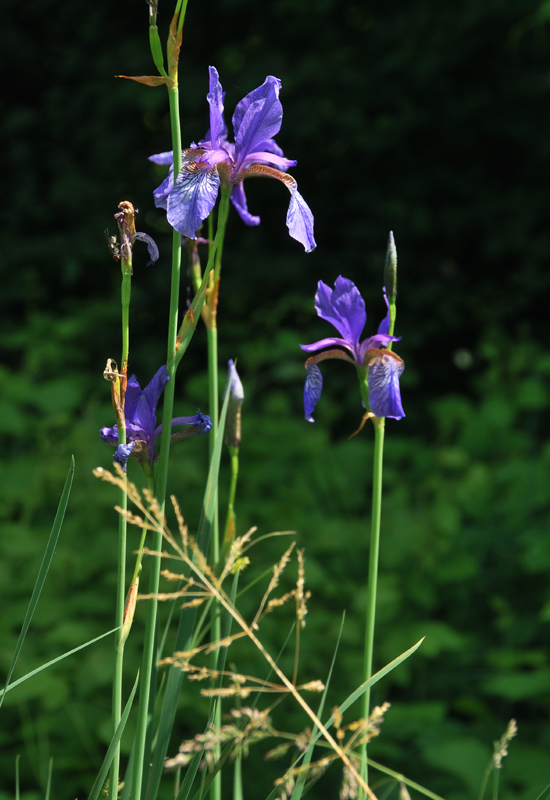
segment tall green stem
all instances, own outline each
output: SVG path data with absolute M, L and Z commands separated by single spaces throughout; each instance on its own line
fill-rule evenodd
M 118 534 L 117 588 L 115 612 L 115 625 L 117 629 L 115 636 L 115 660 L 113 682 L 112 716 L 113 734 L 116 730 L 122 716 L 122 686 L 124 651 L 124 645 L 121 641 L 121 632 L 124 620 L 125 602 L 127 518 L 123 513 L 119 515 Z M 129 355 L 129 314 L 131 291 L 132 254 L 131 248 L 124 252 L 129 256 L 129 263 L 123 261 L 122 268 L 121 305 L 122 327 L 122 374 L 126 375 Z M 110 776 L 109 793 L 109 800 L 116 800 L 120 773 L 120 743 L 115 752 Z M 118 444 L 126 444 L 126 435 L 125 418 L 118 419 Z M 120 489 L 119 504 L 123 512 L 127 510 L 127 494 L 125 490 Z
M 218 227 L 217 231 L 218 245 L 216 249 L 212 283 L 213 287 L 212 304 L 210 310 L 210 323 L 207 328 L 209 386 L 209 405 L 212 421 L 212 429 L 210 433 L 209 446 L 210 459 L 212 457 L 218 431 L 219 409 L 217 306 L 223 247 L 223 243 L 228 212 L 228 200 L 230 192 L 230 187 L 223 186 L 218 218 Z M 219 517 L 218 495 L 216 486 L 216 493 L 212 523 L 210 550 L 213 569 L 217 566 L 220 556 Z M 216 602 L 212 607 L 212 635 L 213 641 L 219 641 L 221 637 L 221 627 L 220 608 Z M 212 786 L 211 793 L 212 800 L 221 800 L 221 769 L 215 776 Z M 216 729 L 220 730 L 222 722 L 222 712 L 220 698 L 215 702 L 214 721 Z M 218 649 L 213 652 L 213 668 L 216 669 L 218 660 Z M 221 747 L 217 745 L 217 755 L 219 759 L 221 752 Z
M 176 361 L 173 357 L 175 351 L 178 326 L 180 277 L 181 267 L 181 235 L 174 230 L 173 238 L 171 283 L 167 349 L 167 368 L 169 379 L 164 392 L 162 423 L 159 460 L 155 472 L 155 492 L 160 508 L 164 510 L 167 485 L 171 429 L 175 392 Z M 140 690 L 135 748 L 135 753 L 132 800 L 140 800 L 141 796 L 145 764 L 149 764 L 150 754 L 145 752 L 147 736 L 151 681 L 155 659 L 155 644 L 157 621 L 157 602 L 151 599 L 147 605 L 147 610 L 140 681 Z M 174 158 L 174 175 L 178 174 L 181 168 L 181 138 L 179 120 L 179 97 L 177 88 L 168 91 L 169 96 Z M 161 557 L 152 557 L 150 563 L 149 594 L 154 595 L 159 593 Z M 162 548 L 162 533 L 156 530 L 152 536 L 151 550 L 159 552 Z
M 373 421 L 375 430 L 373 468 L 372 502 L 367 597 L 363 681 L 368 680 L 372 676 L 377 587 L 380 533 L 382 489 L 383 454 L 385 426 L 385 418 L 374 417 Z M 361 718 L 367 719 L 370 712 L 370 688 L 363 695 Z M 367 747 L 366 742 L 362 746 L 362 776 L 368 784 Z

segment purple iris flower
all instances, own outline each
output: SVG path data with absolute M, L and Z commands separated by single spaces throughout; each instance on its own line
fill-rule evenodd
M 236 107 L 232 120 L 235 136 L 235 143 L 228 142 L 224 113 L 224 95 L 216 68 L 209 66 L 209 91 L 207 98 L 210 109 L 210 128 L 205 139 L 182 152 L 182 167 L 174 182 L 172 165 L 167 178 L 154 192 L 155 206 L 166 209 L 168 222 L 183 236 L 194 239 L 201 224 L 209 215 L 215 204 L 221 183 L 232 187 L 231 200 L 243 221 L 249 225 L 259 225 L 260 218 L 249 213 L 242 180 L 254 176 L 272 177 L 284 182 L 291 195 L 286 221 L 291 236 L 302 243 L 307 253 L 315 248 L 312 212 L 298 191 L 296 180 L 285 172 L 288 168 L 296 165 L 297 161 L 286 159 L 273 138 L 280 129 L 282 121 L 282 106 L 279 100 L 280 80 L 272 76 L 267 77 L 262 85 L 243 98 Z M 149 157 L 156 164 L 172 164 L 173 152 L 165 152 Z
M 130 454 L 145 467 L 150 467 L 158 456 L 155 452 L 156 440 L 162 430 L 162 425 L 156 425 L 156 411 L 160 397 L 170 377 L 164 364 L 156 373 L 145 389 L 141 390 L 139 383 L 134 375 L 128 380 L 125 397 L 125 412 L 127 444 L 118 444 L 118 431 L 116 423 L 113 427 L 103 427 L 100 431 L 101 440 L 118 448 L 113 458 L 125 468 Z M 209 432 L 212 426 L 211 419 L 199 412 L 194 416 L 173 418 L 170 426 L 185 425 L 192 426 L 186 430 L 174 433 L 171 437 L 172 442 L 195 435 Z
M 318 362 L 331 358 L 343 359 L 355 365 L 360 373 L 366 374 L 368 390 L 368 403 L 373 414 L 379 417 L 401 418 L 405 416 L 400 395 L 399 378 L 405 368 L 401 358 L 386 348 L 389 343 L 400 339 L 389 334 L 389 307 L 385 291 L 384 297 L 388 310 L 375 335 L 360 341 L 367 318 L 364 301 L 353 282 L 340 276 L 336 279 L 334 291 L 319 280 L 315 301 L 315 308 L 318 316 L 332 324 L 340 334 L 340 337 L 329 337 L 309 345 L 300 345 L 307 353 L 319 353 L 306 360 L 307 373 L 304 390 L 304 406 L 306 420 L 313 422 L 312 412 L 322 393 L 323 381 Z M 326 351 L 328 347 L 344 348 Z

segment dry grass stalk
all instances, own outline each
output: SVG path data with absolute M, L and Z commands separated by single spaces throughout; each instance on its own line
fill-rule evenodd
M 142 514 L 142 519 L 131 513 L 132 524 L 159 531 L 175 553 L 149 551 L 145 547 L 142 553 L 162 558 L 179 559 L 186 565 L 201 591 L 216 601 L 232 617 L 244 636 L 248 637 L 278 677 L 287 693 L 291 695 L 318 729 L 335 754 L 342 762 L 357 783 L 370 798 L 377 799 L 359 773 L 350 756 L 337 742 L 302 696 L 297 686 L 286 676 L 258 638 L 255 632 L 270 595 L 278 585 L 281 576 L 288 563 L 295 545 L 293 542 L 273 569 L 273 575 L 252 623 L 248 624 L 225 592 L 221 583 L 209 566 L 203 553 L 193 539 L 187 535 L 181 512 L 176 511 L 181 542 L 177 541 L 166 525 L 166 520 L 154 497 L 148 491 L 143 493 L 147 506 L 134 485 L 127 481 L 125 473 L 115 464 L 116 476 L 103 469 L 96 469 L 93 474 L 127 491 L 129 498 Z M 201 742 L 201 749 L 207 743 L 216 745 L 207 752 L 212 757 L 224 735 L 223 731 L 216 732 L 212 730 L 199 736 L 208 737 Z M 294 591 L 294 596 L 305 598 L 302 586 Z M 304 571 L 299 566 L 299 580 Z

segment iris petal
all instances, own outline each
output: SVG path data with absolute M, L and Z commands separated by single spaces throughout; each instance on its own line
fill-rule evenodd
M 207 98 L 210 109 L 210 137 L 212 149 L 218 149 L 220 146 L 220 142 L 224 137 L 225 132 L 224 111 L 224 94 L 219 80 L 219 76 L 215 67 L 209 66 L 209 91 Z
M 127 444 L 123 444 L 118 446 L 113 457 L 114 461 L 118 463 L 122 466 L 123 470 L 126 471 L 127 462 L 134 448 L 134 443 Z
M 236 156 L 239 165 L 247 154 L 260 149 L 259 145 L 269 140 L 279 132 L 282 122 L 282 107 L 279 97 L 281 81 L 273 76 L 268 76 L 262 85 L 248 94 L 236 107 L 232 120 L 235 134 Z
M 348 343 L 349 347 L 355 351 L 358 345 L 360 336 L 366 323 L 366 313 L 364 301 L 352 281 L 339 276 L 335 283 L 335 289 L 331 290 L 323 281 L 319 281 L 318 288 L 315 298 L 315 308 L 319 317 L 331 323 Z
M 291 198 L 286 219 L 286 223 L 291 236 L 302 244 L 306 252 L 311 252 L 316 246 L 316 244 L 313 233 L 314 224 L 313 215 L 308 205 L 298 191 L 295 188 L 291 193 Z
M 260 217 L 250 214 L 248 210 L 246 196 L 244 190 L 243 183 L 241 182 L 235 185 L 230 196 L 231 201 L 236 209 L 243 222 L 248 225 L 255 226 L 260 224 Z
M 369 364 L 367 374 L 367 378 L 369 394 L 369 404 L 372 411 L 377 417 L 388 417 L 399 420 L 405 416 L 401 401 L 399 382 L 399 378 L 404 369 L 404 363 L 400 358 L 390 351 L 381 350 L 376 352 Z
M 169 224 L 182 235 L 192 239 L 196 238 L 197 230 L 213 209 L 217 198 L 220 182 L 216 168 L 203 163 L 191 162 L 184 165 L 176 180 L 175 185 L 168 198 L 167 217 Z
M 323 378 L 319 367 L 314 363 L 308 367 L 304 389 L 304 407 L 305 419 L 310 422 L 315 422 L 312 415 L 315 407 L 321 396 L 323 385 Z

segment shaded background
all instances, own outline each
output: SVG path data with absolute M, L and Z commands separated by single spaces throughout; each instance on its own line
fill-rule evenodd
M 514 716 L 520 727 L 502 776 L 506 797 L 535 798 L 550 781 L 550 695 L 548 570 L 550 566 L 548 403 L 548 201 L 550 105 L 549 4 L 540 0 L 466 0 L 453 8 L 428 0 L 382 4 L 344 0 L 276 0 L 266 5 L 243 0 L 190 3 L 184 32 L 180 74 L 183 142 L 200 139 L 207 130 L 207 65 L 217 66 L 224 87 L 228 120 L 237 101 L 272 73 L 281 79 L 284 120 L 278 143 L 299 165 L 292 171 L 315 215 L 318 249 L 309 256 L 288 236 L 284 222 L 288 198 L 285 188 L 269 181 L 247 182 L 248 207 L 263 218 L 260 228 L 247 228 L 232 214 L 227 235 L 220 307 L 220 362 L 237 357 L 246 395 L 238 511 L 240 530 L 296 530 L 307 557 L 308 588 L 313 591 L 301 660 L 304 679 L 325 677 L 344 610 L 347 614 L 331 702 L 340 701 L 360 681 L 371 447 L 370 435 L 347 441 L 362 415 L 355 377 L 347 364 L 325 364 L 325 390 L 313 427 L 302 420 L 303 357 L 297 345 L 329 334 L 312 310 L 316 283 L 343 274 L 356 282 L 367 302 L 369 335 L 383 316 L 381 281 L 388 230 L 395 232 L 400 264 L 397 332 L 406 368 L 401 385 L 407 419 L 388 424 L 376 663 L 381 666 L 426 634 L 421 650 L 377 687 L 375 700 L 393 703 L 372 756 L 450 799 L 462 800 L 477 792 L 494 741 Z M 63 4 L 37 0 L 6 8 L 1 46 L 11 78 L 3 82 L 2 145 L 3 167 L 0 433 L 2 437 L 0 569 L 0 666 L 7 670 L 72 453 L 77 457 L 75 482 L 62 538 L 16 677 L 111 627 L 115 583 L 115 493 L 91 478 L 92 467 L 110 464 L 111 453 L 98 439 L 98 428 L 113 421 L 103 365 L 119 353 L 119 268 L 109 257 L 103 233 L 123 198 L 140 208 L 139 228 L 155 236 L 163 257 L 145 271 L 146 254 L 135 251 L 130 366 L 144 385 L 165 359 L 170 232 L 151 195 L 164 175 L 146 156 L 170 148 L 166 92 L 115 79 L 114 74 L 151 74 L 145 3 Z M 78 654 L 7 696 L 0 724 L 0 798 L 13 796 L 15 754 L 20 754 L 25 798 L 41 797 L 49 756 L 54 758 L 54 797 L 85 797 L 108 744 L 112 647 L 107 641 Z M 172 483 L 191 528 L 197 523 L 205 476 L 207 442 L 193 439 L 174 448 Z M 178 374 L 177 414 L 206 410 L 205 335 L 200 328 Z M 285 763 L 265 766 L 259 749 L 249 761 L 248 798 L 264 798 Z M 186 696 L 173 746 L 202 727 L 204 707 Z M 268 568 L 282 550 L 276 539 L 256 554 L 251 576 Z M 143 610 L 138 609 L 135 634 L 128 645 L 128 681 L 135 675 Z M 266 625 L 263 636 L 274 653 L 280 645 L 282 613 L 278 625 Z M 281 727 L 298 730 L 305 724 L 287 703 Z M 161 0 L 158 22 L 164 39 L 172 8 Z M 336 797 L 339 767 L 327 779 Z

